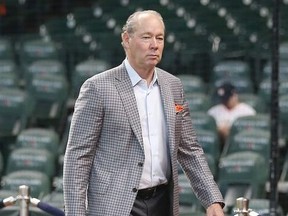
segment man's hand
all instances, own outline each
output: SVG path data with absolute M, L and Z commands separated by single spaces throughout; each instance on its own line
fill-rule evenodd
M 206 213 L 207 216 L 224 216 L 224 213 L 222 208 L 220 204 L 219 203 L 215 203 L 211 205 L 207 208 Z

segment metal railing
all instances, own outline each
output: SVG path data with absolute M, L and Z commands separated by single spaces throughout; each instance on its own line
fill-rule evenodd
M 48 213 L 53 216 L 65 216 L 65 215 L 64 211 L 63 211 L 37 199 L 30 196 L 30 189 L 29 187 L 25 185 L 21 185 L 20 187 L 19 185 L 19 194 L 15 197 L 11 196 L 2 200 L 0 200 L 0 209 L 10 206 L 15 205 L 18 201 L 19 205 L 19 216 L 29 216 L 29 210 L 30 204 Z

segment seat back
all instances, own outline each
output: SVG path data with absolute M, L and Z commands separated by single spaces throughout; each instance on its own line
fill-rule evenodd
M 211 106 L 212 105 L 210 100 L 205 93 L 188 93 L 190 94 L 186 94 L 186 100 L 188 103 L 190 111 L 208 111 L 208 110 Z
M 53 59 L 45 59 L 41 60 L 36 60 L 31 63 L 27 68 L 25 76 L 25 80 L 28 81 L 32 78 L 34 74 L 39 74 L 43 75 L 47 74 L 56 75 L 61 75 L 65 77 L 66 75 L 66 68 L 64 64 L 59 60 Z
M 21 147 L 28 148 L 41 149 L 45 149 L 52 153 L 52 154 L 56 155 L 58 154 L 59 140 L 59 135 L 54 130 L 45 128 L 28 128 L 21 131 L 16 140 L 16 147 L 19 148 L 23 148 Z
M 34 106 L 33 101 L 28 93 L 18 88 L 4 88 L 0 90 L 0 136 L 14 136 L 18 135 L 21 130 L 26 127 L 31 116 L 32 110 L 33 112 Z
M 56 172 L 55 167 L 55 157 L 52 153 L 45 149 L 27 148 L 29 147 L 25 148 L 21 148 L 12 150 L 8 158 L 6 170 L 6 174 L 8 174 L 16 171 L 27 170 L 42 172 L 46 175 L 50 177 L 52 177 L 55 173 Z
M 266 130 L 270 130 L 270 119 L 269 115 L 259 113 L 261 114 L 258 114 L 250 116 L 245 116 L 237 118 L 233 123 L 231 127 L 228 139 L 228 142 L 239 132 L 243 130 L 261 129 Z
M 251 188 L 251 197 L 256 198 L 263 197 L 265 190 L 265 184 L 267 180 L 268 176 L 268 169 L 262 169 L 267 166 L 266 159 L 258 153 L 250 151 L 243 151 L 241 152 L 232 153 L 226 156 L 220 158 L 218 174 L 218 183 L 221 190 L 224 196 L 229 189 L 229 187 L 237 186 L 241 187 L 246 186 Z M 244 190 L 240 190 L 240 191 L 244 197 Z
M 205 85 L 201 77 L 193 75 L 183 74 L 177 75 L 178 79 L 179 77 L 181 81 L 183 86 L 184 91 L 186 94 L 193 93 L 204 93 L 206 92 Z
M 239 132 L 232 137 L 227 147 L 228 147 L 223 154 L 223 155 L 227 155 L 233 153 L 244 151 L 251 151 L 256 152 L 260 154 L 265 158 L 266 162 L 268 162 L 270 151 L 270 130 L 258 129 L 253 129 L 249 130 L 243 130 Z
M 47 175 L 42 172 L 36 171 L 31 171 L 24 170 L 20 171 L 14 172 L 4 176 L 2 179 L 2 189 L 7 190 L 14 191 L 18 191 L 20 185 L 28 185 L 30 189 L 30 193 L 31 197 L 40 199 L 51 192 L 51 183 Z
M 33 117 L 37 120 L 48 120 L 55 119 L 59 118 L 63 108 L 66 104 L 66 101 L 68 97 L 68 81 L 64 76 L 60 75 L 47 75 L 49 74 L 41 75 L 39 74 L 34 76 L 28 86 L 28 91 L 32 96 L 35 101 L 35 107 Z
M 19 51 L 19 59 L 21 67 L 25 68 L 29 66 L 33 61 L 43 59 L 61 59 L 61 54 L 59 45 L 55 42 L 50 40 L 38 39 L 26 39 L 21 45 Z
M 14 49 L 12 43 L 9 39 L 5 38 L 0 38 L 0 59 L 14 59 Z
M 211 116 L 206 113 L 208 112 L 202 111 L 195 111 L 197 112 L 192 112 L 191 115 L 193 127 L 194 127 L 196 131 L 199 130 L 207 130 L 215 132 L 217 132 L 217 127 L 215 119 Z
M 206 154 L 210 154 L 214 159 L 216 161 L 218 161 L 220 154 L 220 142 L 219 137 L 217 131 L 208 130 L 202 129 L 197 129 L 196 134 L 197 132 L 197 138 L 204 151 Z

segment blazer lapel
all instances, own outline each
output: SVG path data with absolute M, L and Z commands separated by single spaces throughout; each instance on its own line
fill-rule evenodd
M 122 64 L 116 72 L 116 83 L 115 85 L 118 91 L 119 95 L 121 99 L 128 118 L 132 129 L 142 148 L 143 150 L 144 148 L 143 144 L 142 131 L 140 121 L 139 113 L 138 112 L 136 99 L 134 93 L 132 84 L 127 72 L 124 66 L 124 64 Z

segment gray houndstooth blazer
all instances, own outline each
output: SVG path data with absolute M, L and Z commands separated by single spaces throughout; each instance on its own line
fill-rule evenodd
M 65 210 L 67 216 L 80 216 L 84 215 L 95 216 L 128 216 L 131 210 L 135 200 L 145 158 L 143 148 L 140 121 L 132 85 L 124 64 L 94 76 L 87 80 L 81 88 L 80 93 L 75 105 L 64 162 L 63 187 L 64 192 Z M 202 149 L 199 145 L 192 127 L 188 106 L 184 101 L 182 84 L 179 79 L 157 67 L 158 79 L 168 128 L 170 156 L 171 160 L 172 174 L 170 186 L 171 190 L 171 208 L 174 216 L 179 215 L 178 160 L 191 182 L 192 188 L 205 208 L 214 202 L 223 202 L 223 199 L 209 169 Z M 176 112 L 174 104 L 183 105 L 184 109 L 180 112 Z

